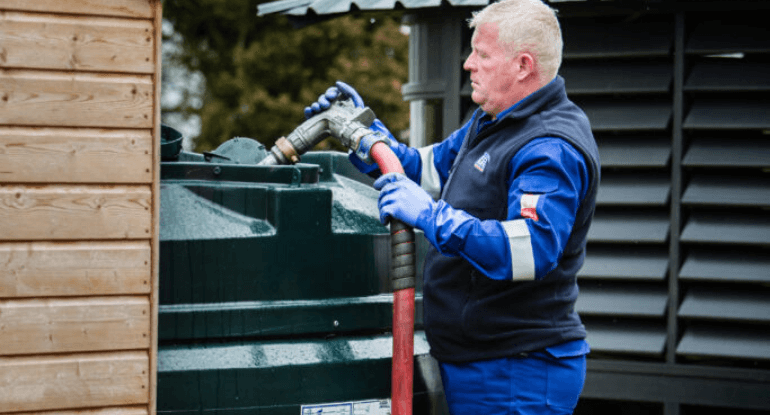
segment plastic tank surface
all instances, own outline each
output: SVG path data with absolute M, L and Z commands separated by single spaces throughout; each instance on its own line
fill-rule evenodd
M 310 152 L 297 165 L 265 167 L 255 165 L 268 154 L 262 145 L 249 138 L 233 138 L 211 153 L 200 154 L 181 151 L 181 134 L 164 125 L 162 133 L 158 379 L 157 409 L 159 414 L 390 414 L 390 379 L 392 344 L 392 294 L 389 286 L 390 244 L 388 228 L 378 223 L 377 192 L 371 186 L 372 179 L 359 173 L 349 162 L 346 154 L 335 152 Z M 444 413 L 439 375 L 421 330 L 421 297 L 418 293 L 415 343 L 414 414 Z M 425 253 L 424 237 L 418 240 L 418 264 Z

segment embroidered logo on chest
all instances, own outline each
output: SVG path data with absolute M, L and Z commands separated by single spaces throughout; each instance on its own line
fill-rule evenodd
M 523 194 L 520 200 L 521 208 L 520 213 L 522 217 L 531 219 L 535 221 L 539 220 L 536 208 L 539 200 L 540 194 Z
M 479 171 L 483 173 L 489 161 L 490 157 L 490 155 L 486 152 L 474 163 L 474 167 Z

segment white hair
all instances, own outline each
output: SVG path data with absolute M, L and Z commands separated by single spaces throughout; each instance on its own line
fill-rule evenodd
M 532 54 L 542 83 L 550 82 L 556 75 L 561 64 L 563 43 L 560 26 L 554 10 L 540 0 L 503 0 L 496 3 L 492 3 L 480 11 L 475 13 L 469 21 L 470 28 L 475 28 L 486 23 L 498 23 L 498 41 L 510 57 L 525 52 Z

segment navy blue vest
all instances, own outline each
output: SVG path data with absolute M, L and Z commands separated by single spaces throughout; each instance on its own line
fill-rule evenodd
M 561 259 L 556 268 L 539 281 L 499 281 L 488 278 L 459 256 L 444 256 L 431 246 L 425 260 L 424 275 L 424 324 L 432 355 L 441 361 L 470 361 L 511 356 L 586 337 L 586 331 L 573 307 L 578 294 L 576 275 L 584 260 L 587 234 L 593 216 L 600 173 L 598 152 L 588 120 L 583 111 L 567 98 L 563 78 L 558 77 L 522 101 L 507 116 L 477 134 L 477 128 L 482 112 L 478 110 L 440 197 L 454 208 L 461 209 L 482 220 L 507 220 L 509 163 L 526 143 L 538 137 L 554 137 L 566 140 L 582 153 L 588 165 L 591 181 L 578 211 L 576 220 Z M 486 153 L 490 156 L 483 174 L 468 174 L 476 169 L 472 165 Z

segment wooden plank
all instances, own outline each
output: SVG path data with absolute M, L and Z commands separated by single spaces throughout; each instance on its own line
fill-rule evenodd
M 85 186 L 44 186 L 0 185 L 0 238 L 10 241 L 100 239 L 143 239 L 151 237 L 152 221 L 151 207 L 152 207 L 150 186 L 107 186 L 103 185 Z
M 127 406 L 125 407 L 115 407 L 94 409 L 55 411 L 17 412 L 12 415 L 92 415 L 147 415 L 149 414 L 147 406 Z
M 53 299 L 0 300 L 0 353 L 7 356 L 29 354 L 139 349 L 150 347 L 150 309 L 148 297 L 106 297 Z
M 5 243 L 0 245 L 0 298 L 106 295 L 131 294 L 148 294 L 151 289 L 151 249 L 148 241 L 128 241 L 126 242 L 67 242 Z
M 12 415 L 91 415 L 147 415 L 149 414 L 147 406 L 129 406 L 127 407 L 116 407 L 95 409 L 81 410 L 52 411 L 34 412 L 17 412 Z
M 153 25 L 151 21 L 108 18 L 38 14 L 7 12 L 0 14 L 0 38 L 2 42 L 0 49 L 0 67 L 114 72 L 135 73 L 153 73 L 155 68 Z
M 153 14 L 153 6 L 154 0 L 36 0 L 32 1 L 28 0 L 0 0 L 0 10 L 14 10 L 76 14 L 116 16 L 139 18 L 150 18 Z
M 0 412 L 27 411 L 35 411 L 76 408 L 92 408 L 127 405 L 146 404 L 148 383 L 148 357 L 146 351 L 108 353 L 57 355 L 52 356 L 0 358 Z
M 154 6 L 154 16 L 153 21 L 154 27 L 156 52 L 156 71 L 153 76 L 155 99 L 153 138 L 153 180 L 152 187 L 153 200 L 152 212 L 153 218 L 152 227 L 152 288 L 150 296 L 151 310 L 151 344 L 149 352 L 149 403 L 150 415 L 156 415 L 157 407 L 158 329 L 159 311 L 159 264 L 160 200 L 161 130 L 161 110 L 160 106 L 162 85 L 162 26 L 163 22 L 162 1 L 157 1 Z
M 7 183 L 11 182 L 102 183 L 152 183 L 152 149 L 153 143 L 152 130 L 123 130 L 5 127 L 0 127 L 0 181 Z
M 153 88 L 151 76 L 91 74 L 0 69 L 0 124 L 16 125 L 131 128 L 151 128 L 153 124 Z

